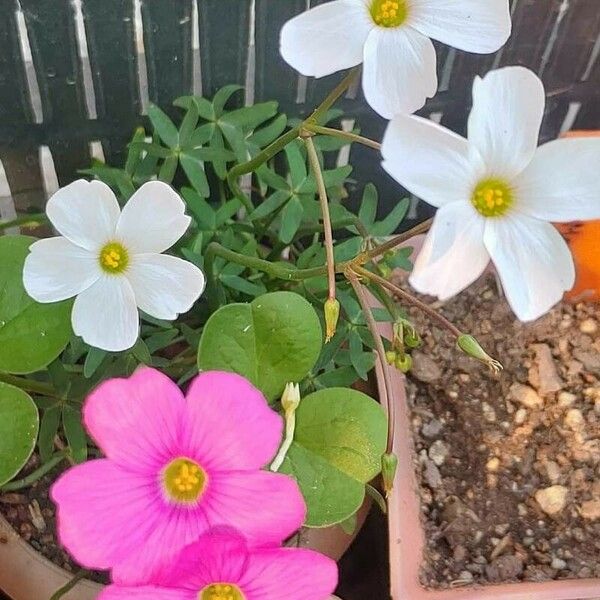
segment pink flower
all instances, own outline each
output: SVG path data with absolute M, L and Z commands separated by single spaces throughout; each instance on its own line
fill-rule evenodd
M 195 543 L 185 548 L 169 567 L 155 578 L 153 584 L 136 587 L 111 585 L 100 594 L 99 600 L 326 600 L 336 587 L 337 579 L 337 568 L 335 562 L 324 556 L 306 549 L 287 548 L 249 549 L 244 539 L 233 530 L 212 530 L 203 536 Z
M 128 379 L 112 379 L 99 386 L 86 400 L 83 411 L 85 426 L 108 458 L 92 461 L 73 467 L 54 484 L 50 494 L 58 506 L 58 531 L 60 540 L 77 561 L 88 568 L 113 569 L 113 580 L 130 584 L 148 581 L 154 571 L 213 526 L 230 526 L 242 531 L 251 545 L 278 545 L 304 522 L 306 508 L 297 484 L 289 477 L 259 470 L 272 458 L 280 444 L 283 424 L 280 416 L 270 409 L 261 393 L 241 376 L 220 372 L 204 372 L 193 381 L 185 397 L 170 379 L 153 369 L 141 368 Z

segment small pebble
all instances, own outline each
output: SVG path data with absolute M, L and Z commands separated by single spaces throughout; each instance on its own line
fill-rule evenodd
M 580 323 L 580 332 L 587 334 L 592 334 L 596 333 L 598 329 L 598 325 L 596 319 L 588 318 Z
M 585 427 L 585 420 L 582 413 L 579 409 L 569 409 L 565 417 L 564 421 L 564 425 L 573 431 L 582 431 Z
M 562 570 L 566 568 L 567 566 L 567 562 L 559 558 L 555 557 L 556 558 L 553 558 L 551 563 L 551 567 L 558 570 Z
M 433 443 L 429 449 L 429 457 L 438 467 L 444 464 L 449 454 L 449 450 L 445 443 L 441 440 L 438 440 Z
M 559 393 L 558 397 L 558 401 L 559 407 L 563 408 L 567 408 L 573 405 L 577 399 L 577 395 L 564 391 Z
M 592 520 L 596 520 L 600 518 L 600 500 L 590 500 L 582 503 L 580 511 L 581 516 L 585 519 Z
M 549 515 L 555 515 L 562 511 L 565 507 L 567 502 L 568 490 L 566 487 L 559 485 L 555 485 L 550 487 L 538 490 L 535 494 L 535 499 L 542 510 Z
M 521 425 L 526 422 L 527 416 L 528 414 L 526 409 L 525 408 L 521 408 L 516 411 L 515 415 L 514 420 L 517 425 Z
M 511 399 L 528 408 L 534 409 L 535 408 L 541 408 L 543 404 L 542 398 L 539 395 L 534 389 L 529 386 L 519 383 L 513 383 L 509 391 Z
M 496 472 L 498 471 L 500 466 L 500 462 L 499 458 L 495 457 L 494 457 L 487 461 L 486 468 L 489 472 Z
M 440 434 L 443 428 L 442 424 L 438 419 L 433 419 L 423 425 L 421 431 L 424 437 L 429 438 L 433 438 Z

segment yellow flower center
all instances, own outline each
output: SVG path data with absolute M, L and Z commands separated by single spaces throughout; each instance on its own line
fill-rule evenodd
M 118 274 L 124 272 L 129 263 L 129 256 L 125 247 L 121 244 L 117 242 L 110 242 L 103 247 L 100 252 L 99 260 L 101 268 L 106 272 L 110 274 Z
M 162 473 L 162 479 L 164 488 L 169 498 L 176 503 L 183 504 L 193 504 L 198 500 L 206 488 L 207 476 L 205 472 L 195 461 L 182 457 L 173 460 L 166 466 Z
M 514 193 L 512 188 L 503 180 L 491 178 L 481 181 L 475 188 L 471 200 L 473 205 L 479 213 L 486 217 L 496 217 L 504 215 L 514 203 Z
M 198 600 L 245 600 L 245 596 L 236 585 L 224 583 L 217 583 L 208 586 L 203 589 L 198 596 Z
M 388 28 L 393 28 L 401 26 L 406 20 L 408 12 L 407 0 L 372 0 L 370 10 L 373 20 L 378 26 Z

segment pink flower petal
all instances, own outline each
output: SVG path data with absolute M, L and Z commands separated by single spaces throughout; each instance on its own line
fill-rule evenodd
M 88 461 L 70 469 L 59 478 L 51 489 L 51 497 L 58 507 L 58 535 L 61 542 L 79 563 L 88 568 L 108 569 L 115 563 L 137 549 L 154 524 L 160 510 L 158 488 L 153 480 L 136 473 L 123 469 L 106 459 Z
M 220 470 L 231 469 L 239 470 L 260 468 L 270 462 L 280 445 L 283 427 L 282 418 L 269 407 L 263 395 L 248 381 L 237 374 L 221 372 L 205 372 L 196 377 L 190 387 L 187 394 L 190 434 L 190 438 L 201 454 L 207 467 Z
M 252 547 L 280 543 L 303 524 L 306 514 L 306 506 L 298 486 L 293 478 L 285 475 L 261 471 L 230 471 L 212 473 L 210 485 L 203 503 L 203 508 L 212 526 L 226 525 L 243 532 Z
M 96 600 L 197 600 L 197 594 L 188 590 L 162 588 L 154 586 L 130 587 L 112 585 L 103 589 Z
M 95 389 L 85 402 L 83 412 L 84 421 L 88 431 L 109 458 L 132 469 L 145 472 L 157 472 L 171 459 L 179 455 L 184 431 L 182 427 L 186 408 L 182 393 L 170 379 L 156 370 L 149 368 L 139 368 L 129 379 L 112 379 L 105 382 Z
M 239 585 L 247 600 L 325 600 L 333 593 L 336 587 L 338 578 L 337 566 L 334 561 L 318 553 L 304 549 L 286 548 L 288 549 L 272 549 L 256 551 L 250 555 L 244 577 L 240 580 Z
M 235 584 L 243 577 L 248 560 L 248 552 L 247 543 L 244 537 L 233 528 L 214 528 L 200 537 L 198 541 L 184 548 L 172 563 L 167 566 L 153 578 L 153 582 L 168 587 L 178 587 L 198 591 L 213 583 L 220 582 Z

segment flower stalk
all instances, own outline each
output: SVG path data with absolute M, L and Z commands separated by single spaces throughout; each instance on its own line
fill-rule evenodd
M 69 449 L 65 449 L 55 453 L 49 460 L 27 476 L 19 480 L 15 480 L 6 484 L 0 488 L 1 492 L 17 491 L 31 486 L 57 466 L 62 460 L 67 459 L 70 455 Z
M 352 269 L 348 268 L 345 272 L 346 277 L 350 283 L 360 304 L 375 345 L 375 349 L 378 356 L 383 375 L 384 383 L 384 393 L 385 397 L 380 399 L 387 408 L 388 429 L 387 432 L 386 455 L 392 453 L 395 430 L 395 417 L 396 407 L 393 401 L 393 391 L 386 354 L 385 348 L 377 327 L 377 324 L 363 288 L 356 273 Z
M 281 400 L 281 403 L 284 410 L 285 426 L 285 431 L 284 440 L 270 466 L 271 472 L 277 472 L 281 467 L 290 448 L 294 438 L 296 422 L 296 418 L 295 414 L 300 402 L 300 394 L 299 385 L 291 382 L 286 384 Z

